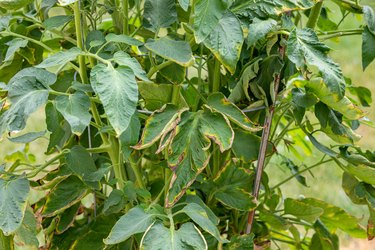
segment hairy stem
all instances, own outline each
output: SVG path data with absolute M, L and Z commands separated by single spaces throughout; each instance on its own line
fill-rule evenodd
M 128 26 L 129 18 L 129 5 L 128 0 L 122 0 L 123 16 L 123 33 L 127 35 L 129 34 L 129 24 Z
M 319 19 L 321 11 L 323 4 L 323 0 L 319 2 L 315 4 L 315 5 L 311 10 L 308 21 L 307 20 L 306 27 L 309 28 L 314 29 Z

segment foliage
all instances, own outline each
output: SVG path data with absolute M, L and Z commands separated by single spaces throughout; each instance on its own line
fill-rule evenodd
M 362 58 L 364 71 L 375 58 L 375 14 L 371 7 L 360 5 L 360 1 L 274 0 L 142 0 L 102 1 L 52 0 L 48 1 L 0 0 L 0 94 L 1 98 L 0 133 L 4 140 L 24 144 L 25 150 L 6 156 L 7 162 L 0 166 L 0 245 L 2 249 L 155 249 L 246 249 L 276 247 L 281 243 L 289 245 L 294 249 L 339 249 L 338 229 L 354 237 L 366 238 L 366 230 L 359 224 L 359 220 L 340 208 L 319 200 L 315 197 L 292 199 L 282 194 L 279 187 L 295 177 L 301 185 L 308 185 L 304 173 L 326 163 L 336 163 L 343 171 L 343 189 L 354 204 L 367 205 L 370 212 L 367 229 L 367 238 L 374 238 L 375 210 L 375 153 L 356 146 L 360 136 L 355 131 L 361 126 L 373 124 L 366 118 L 363 108 L 371 105 L 371 91 L 361 86 L 354 86 L 329 55 L 330 48 L 323 41 L 342 36 L 363 35 Z M 271 177 L 262 172 L 273 157 L 292 175 L 272 188 L 268 183 Z M 29 117 L 40 108 L 46 113 L 46 130 L 23 133 Z M 299 166 L 290 157 L 289 151 L 303 158 L 305 148 L 322 152 L 322 160 L 310 166 Z M 48 137 L 47 162 L 36 159 L 28 150 L 30 144 L 37 144 L 41 137 Z M 354 30 L 340 30 L 340 23 L 351 13 L 363 16 L 363 25 Z M 334 2 L 341 11 L 342 19 L 338 24 L 330 20 L 328 2 Z

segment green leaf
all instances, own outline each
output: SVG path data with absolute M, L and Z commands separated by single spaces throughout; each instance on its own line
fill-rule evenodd
M 158 72 L 160 75 L 161 76 L 165 78 L 170 82 L 174 84 L 179 84 L 184 82 L 185 81 L 186 73 L 186 68 L 178 64 L 174 63 L 171 64 L 165 67 Z
M 27 133 L 23 135 L 16 137 L 8 137 L 8 140 L 15 143 L 29 143 L 39 138 L 43 137 L 46 133 L 46 131 L 41 131 L 39 132 L 33 132 Z
M 105 169 L 101 169 L 97 170 L 95 163 L 92 157 L 85 148 L 79 145 L 73 146 L 68 154 L 66 154 L 66 162 L 68 166 L 71 171 L 82 179 L 86 184 L 95 189 L 100 189 L 100 185 L 99 181 L 104 177 L 104 173 Z
M 248 132 L 240 129 L 234 129 L 235 135 L 234 141 L 233 143 L 232 150 L 236 157 L 245 162 L 251 162 L 257 160 L 259 152 L 260 142 L 261 144 L 261 138 L 253 133 Z M 268 142 L 267 151 L 267 155 L 273 154 L 274 150 L 273 144 L 269 143 Z
M 289 214 L 294 216 L 298 218 L 312 223 L 316 221 L 324 212 L 323 208 L 312 206 L 300 201 L 301 200 L 296 200 L 289 198 L 287 198 L 284 202 L 284 210 L 286 214 Z
M 140 207 L 135 207 L 131 209 L 117 221 L 107 238 L 103 240 L 105 244 L 110 245 L 117 244 L 126 240 L 133 235 L 139 233 L 145 232 L 152 224 L 154 220 L 152 214 L 145 213 L 145 211 Z
M 291 81 L 293 85 L 300 88 L 305 87 L 307 92 L 312 92 L 315 96 L 319 98 L 319 100 L 331 108 L 341 113 L 342 115 L 351 120 L 357 120 L 364 116 L 363 111 L 356 106 L 346 97 L 341 97 L 338 93 L 331 91 L 328 85 L 320 78 L 315 78 L 308 81 L 296 78 Z
M 15 53 L 19 51 L 22 48 L 26 47 L 28 43 L 28 40 L 23 39 L 19 38 L 16 38 L 6 43 L 9 47 L 8 48 L 5 57 L 3 61 L 6 62 L 11 61 L 13 58 Z
M 56 80 L 56 75 L 42 69 L 32 68 L 25 68 L 16 74 L 8 83 L 8 97 L 11 103 L 11 107 L 0 117 L 0 135 L 8 128 L 11 131 L 18 131 L 23 129 L 26 125 L 26 121 L 29 115 L 37 110 L 39 107 L 47 102 L 49 85 L 53 84 Z
M 117 35 L 113 33 L 109 33 L 105 38 L 106 41 L 109 42 L 122 43 L 133 46 L 142 46 L 143 44 L 142 42 L 134 38 L 123 34 Z M 125 52 L 122 53 L 126 54 Z
M 317 220 L 314 224 L 314 228 L 316 232 L 313 236 L 311 242 L 309 249 L 314 250 L 339 250 L 339 239 L 336 234 L 331 234 L 326 226 L 319 220 Z
M 188 249 L 201 250 L 207 250 L 207 244 L 202 234 L 192 223 L 188 223 L 182 224 L 178 230 L 174 230 L 167 228 L 160 222 L 157 222 L 151 226 L 144 235 L 142 239 L 140 249 L 147 250 L 157 250 L 161 249 L 166 250 Z
M 70 207 L 78 202 L 85 196 L 87 192 L 87 188 L 83 182 L 77 177 L 72 175 L 60 181 L 54 188 L 53 187 L 47 197 L 46 202 L 42 211 L 43 216 L 49 217 L 53 216 Z
M 11 234 L 15 232 L 21 225 L 24 217 L 27 203 L 27 199 L 30 189 L 29 185 L 29 181 L 25 178 L 19 178 L 7 180 L 1 178 L 0 181 L 0 228 L 6 236 Z
M 339 100 L 344 96 L 345 90 L 345 82 L 339 65 L 332 61 L 333 60 L 326 55 L 330 49 L 324 44 L 320 42 L 317 36 L 313 30 L 309 29 L 296 29 L 291 32 L 288 40 L 288 44 L 287 49 L 288 57 L 298 68 L 302 68 L 306 63 L 310 65 L 316 66 L 322 73 L 324 79 L 328 86 L 329 90 L 337 95 Z
M 335 231 L 338 228 L 354 237 L 365 237 L 365 231 L 360 224 L 360 219 L 355 218 L 354 216 L 350 215 L 344 210 L 340 208 L 333 205 L 327 203 L 323 201 L 312 198 L 307 198 L 300 201 L 309 206 L 318 207 L 323 209 L 324 213 L 320 217 L 320 221 L 324 223 L 326 227 L 328 227 L 331 231 Z
M 44 19 L 43 26 L 48 30 L 52 30 L 52 29 L 60 27 L 71 21 L 73 18 L 73 16 L 63 15 L 57 15 L 59 16 L 54 16 L 49 18 L 45 20 Z
M 41 68 L 47 68 L 51 67 L 64 65 L 69 62 L 74 60 L 80 55 L 82 51 L 78 48 L 76 47 L 74 47 L 66 51 L 61 51 L 54 54 L 53 54 L 44 60 L 43 62 L 36 66 L 34 67 Z
M 238 210 L 245 211 L 249 211 L 257 206 L 256 200 L 251 193 L 249 183 L 253 183 L 253 176 L 251 172 L 247 169 L 240 167 L 236 165 L 232 162 L 228 162 L 220 171 L 213 181 L 216 187 L 213 193 L 215 198 L 225 205 Z
M 216 226 L 212 222 L 209 218 L 204 208 L 203 208 L 199 205 L 196 203 L 190 203 L 184 207 L 181 211 L 182 212 L 183 212 L 187 215 L 197 224 L 204 230 L 209 233 L 213 236 L 220 242 L 224 242 L 226 241 L 221 238 L 220 233 Z
M 167 37 L 165 37 L 155 40 L 149 40 L 145 45 L 146 48 L 152 52 L 168 60 L 170 60 L 185 67 L 191 66 L 194 62 L 194 57 L 193 57 L 191 48 L 188 42 L 184 41 L 179 41 L 173 40 Z
M 178 20 L 177 17 L 176 5 L 174 0 L 146 0 L 144 4 L 144 17 L 143 21 L 144 23 L 144 27 L 150 30 L 155 32 L 162 28 L 167 28 L 169 27 Z
M 173 84 L 157 84 L 150 82 L 139 82 L 138 85 L 139 91 L 145 102 L 145 107 L 149 110 L 155 110 L 160 109 L 167 103 L 172 103 Z M 184 98 L 180 92 L 177 98 L 177 104 L 179 108 L 187 108 L 188 106 Z
M 131 145 L 132 146 L 136 145 L 139 139 L 141 124 L 137 113 L 136 113 L 132 116 L 130 124 L 126 130 L 121 134 L 119 138 L 121 146 L 121 149 L 125 160 L 129 159 L 129 158 L 132 151 Z
M 221 0 L 198 0 L 194 2 L 194 17 L 193 26 L 195 37 L 195 39 L 198 44 L 202 42 L 207 39 L 207 38 L 212 32 L 215 28 L 219 22 L 219 21 L 224 14 L 226 10 L 226 4 Z
M 114 189 L 110 194 L 108 198 L 105 200 L 103 210 L 104 215 L 108 215 L 112 213 L 117 213 L 121 211 L 125 206 L 127 202 L 127 200 L 123 191 L 122 190 Z
M 75 220 L 75 218 L 79 211 L 80 205 L 81 204 L 77 203 L 64 211 L 60 216 L 56 229 L 57 234 L 62 234 L 72 226 Z
M 362 106 L 366 107 L 370 107 L 370 106 L 372 102 L 372 94 L 370 90 L 368 88 L 360 86 L 349 86 L 351 87 L 347 87 L 347 89 L 351 94 L 356 96 Z
M 365 26 L 362 35 L 362 66 L 364 71 L 372 62 L 375 58 L 375 31 L 373 34 L 369 29 L 369 27 Z
M 211 95 L 210 95 L 207 100 L 207 105 L 214 110 L 224 115 L 225 116 L 232 122 L 244 129 L 250 131 L 258 131 L 262 128 L 257 127 L 239 108 L 230 101 L 221 93 L 215 93 Z
M 63 116 L 65 120 L 69 123 L 73 133 L 79 136 L 83 133 L 86 128 L 90 123 L 91 119 L 91 114 L 89 113 L 90 105 L 90 100 L 88 96 L 82 92 L 78 91 L 73 94 L 57 96 L 55 100 L 56 104 L 56 108 Z
M 39 242 L 37 236 L 38 233 L 37 228 L 37 222 L 32 210 L 29 206 L 25 211 L 25 215 L 23 219 L 22 224 L 17 230 L 15 233 L 14 238 L 14 244 L 18 246 L 22 246 L 23 249 L 32 250 L 38 250 L 39 248 Z
M 248 43 L 248 46 L 254 46 L 258 40 L 265 37 L 266 35 L 276 27 L 277 23 L 274 19 L 270 19 L 262 20 L 255 18 L 251 24 L 249 26 L 249 31 L 247 39 Z
M 233 236 L 230 240 L 230 243 L 224 246 L 224 250 L 252 250 L 254 249 L 254 245 L 253 241 L 254 237 L 254 234 L 247 234 L 245 235 L 237 235 Z
M 128 67 L 132 69 L 136 77 L 139 78 L 139 79 L 147 82 L 150 81 L 147 76 L 147 75 L 137 60 L 126 53 L 122 51 L 119 51 L 114 54 L 113 59 L 117 64 Z
M 240 22 L 234 14 L 230 12 L 226 12 L 220 19 L 218 23 L 203 42 L 207 48 L 209 48 L 212 52 L 217 58 L 232 74 L 235 72 L 237 63 L 240 57 L 242 45 L 244 40 L 243 33 Z
M 375 168 L 364 165 L 358 165 L 348 164 L 342 166 L 345 171 L 355 176 L 359 179 L 365 182 L 370 184 L 375 185 Z
M 305 108 L 307 108 L 314 105 L 319 101 L 317 97 L 312 93 L 311 92 L 305 93 L 304 93 L 302 89 L 298 88 L 294 88 L 293 90 L 292 88 L 292 98 L 294 103 L 300 107 Z
M 91 83 L 94 90 L 99 97 L 103 104 L 105 112 L 111 124 L 115 130 L 118 136 L 128 128 L 132 116 L 136 110 L 138 99 L 138 88 L 133 71 L 129 68 L 121 66 L 115 69 L 111 65 L 97 64 L 92 70 L 90 76 Z
M 190 0 L 178 0 L 179 4 L 184 11 L 187 11 L 189 7 L 190 4 Z
M 175 128 L 175 126 L 179 123 L 180 119 L 182 113 L 186 111 L 186 109 L 179 110 L 178 108 L 172 105 L 168 104 L 159 110 L 157 110 L 146 120 L 145 129 L 144 129 L 140 140 L 138 144 L 134 148 L 138 150 L 146 148 L 152 145 L 164 135 Z
M 173 175 L 171 181 L 170 188 L 168 192 L 168 201 L 167 206 L 170 207 L 178 201 L 200 173 L 207 166 L 209 158 L 209 153 L 207 150 L 211 144 L 211 140 L 217 144 L 221 152 L 223 152 L 231 147 L 233 141 L 234 133 L 227 119 L 220 114 L 212 112 L 207 109 L 194 113 L 190 112 L 186 112 L 182 114 L 180 123 L 177 126 L 166 151 L 168 152 L 167 159 L 169 167 L 173 170 Z M 145 133 L 148 133 L 146 128 Z
M 368 29 L 371 33 L 375 35 L 375 14 L 373 10 L 370 6 L 363 6 L 363 13 L 365 24 L 366 24 Z

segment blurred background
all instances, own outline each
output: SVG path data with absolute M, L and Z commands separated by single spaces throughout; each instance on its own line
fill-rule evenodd
M 304 173 L 308 187 L 303 186 L 294 179 L 281 187 L 285 197 L 297 198 L 302 195 L 306 197 L 313 197 L 323 200 L 340 207 L 356 217 L 361 218 L 361 222 L 366 226 L 368 215 L 367 207 L 363 206 L 354 205 L 345 194 L 341 187 L 342 170 L 335 164 L 331 163 L 316 168 L 314 172 L 314 176 Z M 353 85 L 358 86 L 364 86 L 370 89 L 375 97 L 375 65 L 374 61 L 363 73 L 361 59 L 361 45 L 362 41 L 361 36 L 347 36 L 333 39 L 326 42 L 332 49 L 331 55 L 335 61 L 341 65 L 344 75 L 352 79 Z M 34 163 L 37 158 L 37 162 L 42 162 L 49 157 L 44 154 L 46 150 L 48 142 L 48 137 L 37 140 L 30 144 L 28 148 L 24 148 L 22 144 L 9 143 L 8 139 L 1 140 L 0 163 L 9 162 L 10 164 L 21 157 L 27 162 Z M 371 250 L 375 250 L 375 241 L 370 242 L 365 239 L 351 239 L 348 235 L 338 232 L 340 237 L 341 249 Z M 276 184 L 288 177 L 290 173 L 285 167 L 280 165 L 276 156 L 275 160 L 271 161 L 266 170 L 270 178 L 271 186 Z M 364 137 L 358 144 L 366 149 L 375 150 L 375 129 L 363 125 L 356 131 Z M 45 131 L 45 117 L 43 109 L 30 116 L 25 132 Z M 340 26 L 341 29 L 345 29 L 358 28 L 363 22 L 361 17 L 351 13 Z M 305 159 L 291 159 L 298 165 L 304 164 L 309 165 L 319 161 L 322 155 L 316 153 L 314 149 L 314 153 L 310 155 Z M 335 21 L 339 21 L 342 16 L 340 9 L 335 5 L 326 0 L 330 9 L 328 13 L 329 18 Z M 366 110 L 368 117 L 375 122 L 375 106 L 373 103 L 372 107 Z M 361 5 L 371 5 L 375 10 L 375 0 L 362 0 Z

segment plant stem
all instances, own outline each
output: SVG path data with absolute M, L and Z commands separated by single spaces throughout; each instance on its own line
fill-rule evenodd
M 170 61 L 165 61 L 167 62 L 164 62 L 158 65 L 152 67 L 149 72 L 148 71 L 147 77 L 150 78 L 157 72 L 162 69 L 172 64 L 174 62 Z
M 211 88 L 212 93 L 219 92 L 220 88 L 220 63 L 216 58 L 214 65 L 214 69 L 212 81 L 212 90 Z
M 275 107 L 276 103 L 274 103 L 270 106 L 268 115 L 266 115 L 261 141 L 259 153 L 257 162 L 256 173 L 253 190 L 253 195 L 255 199 L 258 199 L 262 176 L 265 165 L 267 147 L 271 129 L 273 116 L 275 111 Z M 248 219 L 246 231 L 246 234 L 249 234 L 251 232 L 252 226 L 254 219 L 255 213 L 255 209 L 254 209 L 248 213 Z M 274 86 L 274 96 L 273 100 L 276 100 L 278 90 L 281 76 L 281 74 L 279 73 L 275 75 Z M 281 56 L 283 56 L 285 51 L 285 47 L 281 47 L 280 52 Z
M 80 5 L 80 1 L 76 1 L 73 6 L 74 14 L 75 27 L 76 31 L 77 43 L 77 47 L 83 51 L 84 50 L 82 33 L 81 24 L 82 23 L 81 18 Z M 79 72 L 81 79 L 84 84 L 88 84 L 89 83 L 86 71 L 85 57 L 81 54 L 78 58 L 79 64 Z
M 321 37 L 320 40 L 325 40 L 337 37 L 347 36 L 356 35 L 361 35 L 363 32 L 363 30 L 358 30 L 360 31 L 348 32 L 340 32 L 325 36 Z
M 126 179 L 125 172 L 122 161 L 120 153 L 121 153 L 119 144 L 118 139 L 110 135 L 109 140 L 111 144 L 111 148 L 108 151 L 109 156 L 111 160 L 113 169 L 117 180 L 117 188 L 123 190 Z
M 65 149 L 42 165 L 35 169 L 31 172 L 28 175 L 27 173 L 27 178 L 32 178 L 39 174 L 42 170 L 49 166 L 57 160 L 64 156 L 66 154 L 70 152 L 70 150 L 69 149 Z
M 13 241 L 13 237 L 12 235 L 8 236 L 5 236 L 1 230 L 0 231 L 0 249 L 13 250 L 14 248 Z
M 128 23 L 129 19 L 129 7 L 128 0 L 122 0 L 123 16 L 124 20 L 123 21 L 123 33 L 126 35 L 130 34 L 129 33 L 129 27 Z
M 308 21 L 307 20 L 306 26 L 307 28 L 314 29 L 319 19 L 321 11 L 323 4 L 323 0 L 319 1 L 321 2 L 316 3 L 314 7 L 311 10 Z
M 129 163 L 132 169 L 139 187 L 141 188 L 145 188 L 145 186 L 142 175 L 142 172 L 141 172 L 137 163 L 134 159 L 132 155 L 130 155 L 129 159 Z
M 290 176 L 284 180 L 272 187 L 271 190 L 273 190 L 281 186 L 297 176 L 303 173 L 321 165 L 329 162 L 333 160 L 332 159 L 328 159 L 330 160 L 321 161 L 311 166 L 299 171 L 296 173 Z

